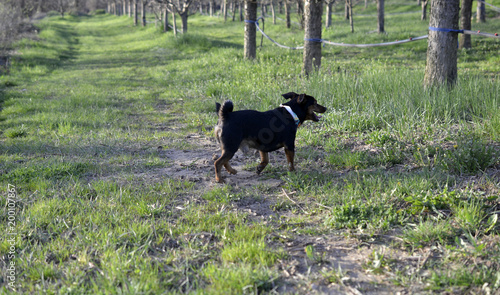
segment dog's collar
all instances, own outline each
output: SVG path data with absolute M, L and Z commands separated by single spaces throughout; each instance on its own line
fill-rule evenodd
M 293 118 L 297 127 L 299 127 L 301 124 L 300 120 L 297 115 L 293 111 L 290 106 L 281 104 L 280 107 L 284 107 L 289 113 Z

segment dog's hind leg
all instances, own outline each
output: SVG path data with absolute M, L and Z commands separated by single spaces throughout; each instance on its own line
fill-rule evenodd
M 231 164 L 230 166 L 229 161 L 225 163 L 224 166 L 227 171 L 231 174 L 237 174 L 237 170 L 231 167 Z
M 269 161 L 269 156 L 267 152 L 259 151 L 260 153 L 261 158 L 261 162 L 257 167 L 257 174 L 260 174 L 265 168 L 268 165 Z
M 215 168 L 216 176 L 215 178 L 216 182 L 220 183 L 224 182 L 221 176 L 221 171 L 223 165 L 230 173 L 235 174 L 236 174 L 237 171 L 230 166 L 229 161 L 234 155 L 234 152 L 228 152 L 225 150 L 223 150 L 222 154 L 214 163 Z

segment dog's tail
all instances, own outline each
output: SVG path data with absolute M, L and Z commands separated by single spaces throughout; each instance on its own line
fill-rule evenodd
M 217 112 L 219 117 L 223 119 L 225 119 L 229 113 L 233 111 L 234 106 L 231 100 L 226 100 L 222 105 L 222 106 L 218 103 L 216 103 L 216 112 Z

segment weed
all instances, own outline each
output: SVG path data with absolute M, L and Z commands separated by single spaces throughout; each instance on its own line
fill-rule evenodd
M 484 202 L 478 198 L 474 197 L 470 199 L 453 205 L 451 209 L 455 220 L 462 230 L 468 233 L 473 234 L 476 236 L 479 234 L 486 233 L 493 229 L 496 225 L 498 217 L 496 213 L 490 214 Z
M 435 213 L 441 215 L 440 210 L 449 209 L 453 204 L 457 202 L 457 193 L 454 191 L 449 191 L 446 187 L 443 191 L 437 194 L 431 191 L 413 193 L 403 199 L 410 204 L 408 211 L 412 214 L 419 215 L 425 212 Z
M 15 128 L 11 128 L 4 131 L 4 135 L 8 138 L 12 138 L 23 137 L 27 135 L 27 131 L 25 127 L 23 126 L 21 127 Z
M 387 271 L 390 271 L 390 267 L 391 259 L 386 258 L 385 255 L 384 251 L 380 252 L 376 250 L 373 250 L 364 266 L 367 271 L 371 273 L 378 274 L 382 274 Z
M 333 269 L 328 271 L 322 271 L 322 275 L 326 282 L 329 284 L 333 283 L 334 284 L 343 284 L 344 280 L 348 279 L 348 278 L 345 271 L 343 271 L 341 266 L 339 265 L 337 269 L 338 270 Z
M 477 135 L 464 133 L 458 136 L 457 141 L 453 148 L 445 152 L 439 164 L 444 169 L 457 174 L 467 174 L 465 175 L 475 174 L 484 170 L 500 161 L 500 154 L 491 146 L 487 145 L 485 141 L 478 137 Z
M 358 199 L 352 199 L 354 200 L 347 201 L 343 204 L 334 208 L 326 219 L 324 224 L 336 228 L 365 228 L 369 227 L 377 229 L 379 228 L 387 230 L 391 224 L 398 224 L 403 216 L 399 215 L 393 205 L 382 202 Z
M 283 257 L 283 254 L 277 253 L 268 249 L 264 241 L 261 239 L 256 241 L 252 240 L 242 241 L 236 241 L 228 245 L 222 250 L 221 255 L 222 260 L 227 263 L 240 262 L 251 265 L 272 266 L 278 258 Z
M 434 221 L 428 220 L 426 221 L 420 221 L 420 223 L 412 227 L 406 229 L 403 233 L 403 239 L 407 244 L 417 248 L 434 245 L 438 243 L 446 245 L 453 240 L 457 233 L 455 228 L 452 227 L 450 221 L 442 220 Z
M 263 267 L 256 267 L 252 265 L 244 264 L 221 266 L 213 264 L 209 264 L 203 269 L 203 273 L 206 278 L 211 284 L 208 290 L 211 292 L 221 294 L 257 294 L 271 290 L 275 285 L 276 274 L 270 269 Z

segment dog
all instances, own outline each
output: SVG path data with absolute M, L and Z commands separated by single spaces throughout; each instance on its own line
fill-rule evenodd
M 249 147 L 259 150 L 261 162 L 257 167 L 257 174 L 261 173 L 269 162 L 269 158 L 268 153 L 284 147 L 287 160 L 290 171 L 294 171 L 294 160 L 295 140 L 297 129 L 304 121 L 310 120 L 317 123 L 321 117 L 315 113 L 325 113 L 327 109 L 323 106 L 318 104 L 314 97 L 304 94 L 299 94 L 292 92 L 281 95 L 286 99 L 290 100 L 276 109 L 263 112 L 252 110 L 233 111 L 234 106 L 231 100 L 226 101 L 221 105 L 216 102 L 216 111 L 219 117 L 218 122 L 214 129 L 216 139 L 220 144 L 222 152 L 220 157 L 214 162 L 215 170 L 215 181 L 220 183 L 224 182 L 221 176 L 221 170 L 223 165 L 230 174 L 236 174 L 238 171 L 231 167 L 229 162 L 239 148 Z

